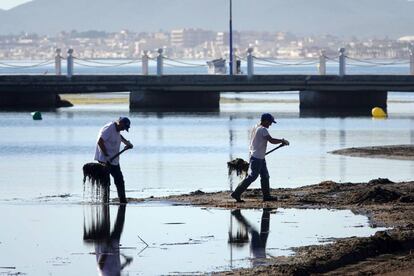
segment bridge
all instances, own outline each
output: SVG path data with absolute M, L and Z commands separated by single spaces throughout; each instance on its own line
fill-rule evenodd
M 0 107 L 6 108 L 27 107 L 56 107 L 58 94 L 87 93 L 130 92 L 130 105 L 131 109 L 184 108 L 219 108 L 220 92 L 253 92 L 276 91 L 300 91 L 300 109 L 313 108 L 317 109 L 332 108 L 371 108 L 375 106 L 386 108 L 387 96 L 387 91 L 414 92 L 414 75 L 346 75 L 342 76 L 334 75 L 239 75 L 160 75 L 74 75 L 70 77 L 54 75 L 0 75 Z
M 219 109 L 220 93 L 227 92 L 300 91 L 300 110 L 313 109 L 317 110 L 330 109 L 357 109 L 370 110 L 375 105 L 387 109 L 387 91 L 414 92 L 414 45 L 409 50 L 409 60 L 384 62 L 368 60 L 361 60 L 347 56 L 345 48 L 340 48 L 338 56 L 328 58 L 322 50 L 319 59 L 292 63 L 288 63 L 254 56 L 252 47 L 248 49 L 245 58 L 235 56 L 234 60 L 244 60 L 247 65 L 247 74 L 242 76 L 235 66 L 230 75 L 185 74 L 181 75 L 165 74 L 165 66 L 197 68 L 206 66 L 206 64 L 196 64 L 172 59 L 164 56 L 163 49 L 158 49 L 156 57 L 151 57 L 145 50 L 141 59 L 125 61 L 118 63 L 102 60 L 86 60 L 73 55 L 73 49 L 69 49 L 66 59 L 66 75 L 62 76 L 62 61 L 61 50 L 57 48 L 55 58 L 36 64 L 22 65 L 0 62 L 0 67 L 12 70 L 21 70 L 29 68 L 49 68 L 54 64 L 55 75 L 17 75 L 0 75 L 0 108 L 51 108 L 59 106 L 59 95 L 71 93 L 87 93 L 130 92 L 130 108 L 139 110 L 178 109 L 184 108 L 201 109 Z M 318 64 L 318 74 L 305 75 L 255 74 L 254 63 L 261 66 L 279 67 Z M 399 75 L 378 75 L 370 74 L 346 75 L 347 60 L 354 66 L 384 66 L 409 65 L 406 76 L 402 71 Z M 86 67 L 117 67 L 137 63 L 142 65 L 139 73 L 126 75 L 91 75 L 75 72 L 74 65 Z M 327 65 L 329 63 L 338 64 L 338 75 L 327 75 Z M 156 62 L 156 75 L 149 75 L 149 61 Z

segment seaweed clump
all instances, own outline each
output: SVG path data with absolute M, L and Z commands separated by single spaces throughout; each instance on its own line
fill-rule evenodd
M 237 175 L 238 176 L 242 176 L 247 174 L 249 167 L 249 163 L 244 160 L 240 158 L 237 158 L 233 160 L 228 162 L 227 161 L 228 171 L 228 175 L 230 175 L 235 171 Z
M 402 196 L 402 194 L 395 191 L 393 191 L 379 187 L 374 187 L 376 188 L 371 189 L 368 191 L 364 191 L 355 195 L 351 200 L 353 203 L 360 204 L 381 203 L 385 203 L 392 202 L 398 199 Z
M 94 162 L 88 163 L 83 166 L 83 171 L 84 179 L 83 177 L 84 189 L 85 192 L 85 184 L 87 180 L 91 183 L 91 195 L 92 199 L 99 200 L 105 202 L 105 203 L 109 201 L 110 172 L 109 167 L 104 164 Z

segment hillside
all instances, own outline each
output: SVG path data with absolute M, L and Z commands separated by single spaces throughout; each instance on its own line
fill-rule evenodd
M 67 31 L 74 30 L 82 31 L 91 30 L 118 31 L 122 29 L 128 29 L 134 31 L 155 31 L 186 27 L 197 27 L 214 30 L 226 30 L 228 25 L 228 0 L 86 0 L 35 0 L 9 10 L 0 12 L 0 34 L 17 33 L 22 31 L 46 34 L 55 34 L 63 30 Z M 288 0 L 234 0 L 234 26 L 236 30 L 283 31 L 289 31 L 299 34 L 334 34 L 342 36 L 384 36 L 397 37 L 414 33 L 411 27 L 414 23 L 414 2 L 403 0 Z

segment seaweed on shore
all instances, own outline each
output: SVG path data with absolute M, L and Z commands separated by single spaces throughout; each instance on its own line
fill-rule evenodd
M 402 195 L 401 193 L 383 188 L 381 187 L 376 187 L 366 191 L 362 191 L 358 193 L 357 193 L 351 198 L 351 202 L 357 204 L 363 204 L 382 203 L 386 203 L 395 201 L 399 199 Z

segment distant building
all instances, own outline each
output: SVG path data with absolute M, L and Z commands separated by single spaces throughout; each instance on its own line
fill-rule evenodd
M 217 46 L 222 46 L 226 45 L 226 38 L 224 32 L 217 32 L 215 40 Z
M 217 32 L 215 37 L 216 45 L 219 46 L 229 46 L 229 33 L 227 32 Z M 240 43 L 240 33 L 236 31 L 234 31 L 233 34 L 233 43 L 234 47 L 239 47 Z
M 23 33 L 16 35 L 0 35 L 0 59 L 54 59 L 56 48 L 61 48 L 63 58 L 65 58 L 67 49 L 71 48 L 75 49 L 76 57 L 83 58 L 139 58 L 145 50 L 152 57 L 156 57 L 158 48 L 163 48 L 166 56 L 172 58 L 202 59 L 207 60 L 223 58 L 228 60 L 229 50 L 229 33 L 190 28 L 186 28 L 169 31 L 147 32 L 137 33 L 126 30 L 115 32 L 92 31 L 80 32 L 75 31 L 67 32 L 61 32 L 54 37 L 42 35 Z M 317 59 L 322 49 L 329 58 L 336 58 L 338 54 L 338 49 L 342 47 L 346 48 L 348 56 L 357 59 L 404 59 L 408 61 L 410 44 L 414 42 L 414 36 L 404 36 L 397 40 L 388 38 L 363 39 L 354 37 L 346 39 L 330 35 L 301 37 L 287 32 L 249 31 L 233 31 L 233 46 L 239 56 L 245 57 L 247 47 L 253 47 L 255 57 L 297 59 L 308 58 Z
M 398 41 L 403 42 L 414 42 L 414 36 L 404 36 L 400 38 L 399 37 Z
M 192 29 L 182 29 L 172 30 L 170 34 L 170 42 L 171 46 L 189 48 L 194 47 L 214 39 L 214 32 L 200 29 L 194 29 L 190 28 Z
M 303 57 L 303 51 L 301 46 L 293 45 L 291 46 L 285 47 L 281 47 L 277 49 L 277 56 L 280 58 L 298 58 Z

